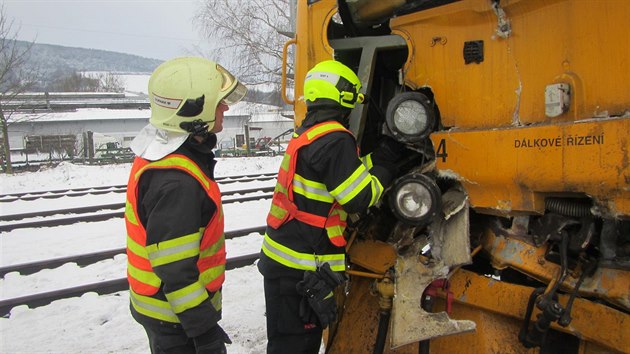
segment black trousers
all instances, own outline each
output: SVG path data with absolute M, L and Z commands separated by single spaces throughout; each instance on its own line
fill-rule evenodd
M 150 349 L 152 354 L 196 354 L 196 351 L 194 343 L 192 339 L 187 337 L 183 330 L 179 331 L 175 330 L 176 329 L 166 331 L 154 329 L 144 326 L 149 340 Z
M 218 347 L 216 345 L 211 347 L 205 346 L 197 348 L 192 338 L 188 338 L 184 331 L 173 328 L 166 328 L 154 329 L 144 326 L 146 332 L 149 340 L 150 349 L 152 354 L 223 354 L 227 353 L 225 345 L 220 343 Z M 220 341 L 223 338 L 216 338 Z
M 267 336 L 268 340 L 267 349 L 267 354 L 317 354 L 321 345 L 322 333 L 322 329 L 319 323 L 304 323 L 299 316 L 299 307 L 303 295 L 298 294 L 295 287 L 299 280 L 290 278 L 280 278 L 272 279 L 264 278 L 264 285 L 266 308 Z

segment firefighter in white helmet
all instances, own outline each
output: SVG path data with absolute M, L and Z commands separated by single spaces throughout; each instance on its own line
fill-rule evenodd
M 226 353 L 225 343 L 230 343 L 229 337 L 218 324 L 221 317 L 221 294 L 226 258 L 223 228 L 224 223 L 219 189 L 214 179 L 215 160 L 212 150 L 216 144 L 216 133 L 222 131 L 223 117 L 229 106 L 241 100 L 248 91 L 232 74 L 215 62 L 199 57 L 183 57 L 164 62 L 151 75 L 148 88 L 151 107 L 151 121 L 132 142 L 131 147 L 136 155 L 128 182 L 125 218 L 127 233 L 128 279 L 130 286 L 130 308 L 132 316 L 146 329 L 152 353 Z

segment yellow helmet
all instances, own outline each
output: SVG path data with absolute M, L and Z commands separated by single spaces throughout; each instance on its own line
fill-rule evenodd
M 213 128 L 215 120 L 215 110 L 220 102 L 230 105 L 239 101 L 247 94 L 247 89 L 228 71 L 215 62 L 199 57 L 182 57 L 166 61 L 156 68 L 150 77 L 148 87 L 151 109 L 150 123 L 157 128 L 173 132 L 180 132 L 190 133 L 195 124 L 206 123 L 208 132 Z
M 356 74 L 348 67 L 342 63 L 334 60 L 326 60 L 317 64 L 307 73 L 304 84 L 304 98 L 308 108 L 320 107 L 324 106 L 331 107 L 343 107 L 351 109 L 354 108 L 356 103 L 362 103 L 364 99 L 364 95 L 359 92 L 361 85 L 360 81 Z

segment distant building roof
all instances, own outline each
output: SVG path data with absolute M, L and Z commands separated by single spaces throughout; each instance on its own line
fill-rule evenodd
M 144 119 L 149 119 L 150 115 L 150 109 L 113 109 L 91 108 L 87 108 L 85 109 L 79 109 L 72 111 L 58 112 L 60 111 L 44 112 L 44 111 L 33 113 L 14 113 L 11 120 L 15 122 L 19 121 L 40 122 L 67 121 L 97 120 L 120 119 L 127 119 L 131 118 Z
M 127 95 L 124 93 L 106 92 L 33 92 L 16 95 L 9 101 L 4 102 L 4 106 L 19 112 L 60 111 L 70 111 L 75 109 L 96 108 L 121 109 L 148 109 L 150 105 L 148 98 L 136 95 Z
M 149 119 L 151 114 L 150 109 L 117 109 L 95 108 L 80 108 L 75 110 L 61 111 L 40 111 L 32 113 L 25 113 L 15 112 L 11 117 L 11 121 L 16 122 L 20 121 L 39 122 L 68 121 L 102 120 L 119 119 Z M 274 122 L 293 121 L 289 118 L 283 117 L 278 107 L 268 105 L 245 102 L 239 102 L 228 110 L 225 114 L 225 119 L 230 119 L 230 117 L 250 117 L 248 121 L 255 122 Z

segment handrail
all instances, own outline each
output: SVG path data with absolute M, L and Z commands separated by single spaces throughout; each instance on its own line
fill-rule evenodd
M 295 100 L 290 100 L 287 96 L 286 92 L 287 76 L 287 67 L 288 47 L 293 44 L 297 44 L 297 40 L 298 39 L 294 38 L 289 40 L 284 44 L 283 49 L 282 57 L 281 84 L 281 92 L 283 101 L 287 104 L 291 105 L 295 105 Z

